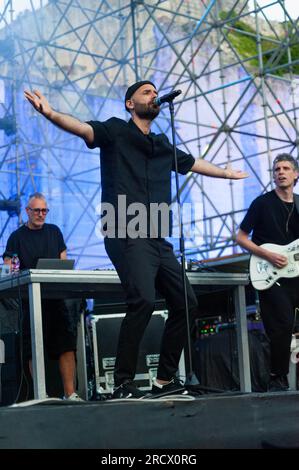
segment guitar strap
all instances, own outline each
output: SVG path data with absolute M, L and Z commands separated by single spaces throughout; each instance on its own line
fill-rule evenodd
M 294 194 L 294 198 L 295 206 L 298 214 L 299 216 L 299 196 L 298 194 Z

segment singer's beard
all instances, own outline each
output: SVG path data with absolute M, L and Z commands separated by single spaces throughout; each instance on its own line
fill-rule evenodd
M 152 104 L 145 104 L 135 103 L 135 107 L 134 109 L 136 114 L 140 119 L 144 119 L 153 120 L 159 115 L 160 109 L 159 107 L 151 103 Z

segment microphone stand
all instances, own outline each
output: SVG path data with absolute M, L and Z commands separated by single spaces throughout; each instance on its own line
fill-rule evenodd
M 198 385 L 199 383 L 193 371 L 193 366 L 191 346 L 190 328 L 189 309 L 187 290 L 185 267 L 186 263 L 185 252 L 185 245 L 183 221 L 182 214 L 179 187 L 178 165 L 177 156 L 176 142 L 174 118 L 174 108 L 173 99 L 168 101 L 171 121 L 172 142 L 173 146 L 173 153 L 175 165 L 176 198 L 178 206 L 178 215 L 179 237 L 179 244 L 181 263 L 182 277 L 185 308 L 186 318 L 187 340 L 187 352 L 185 352 L 185 366 L 187 361 L 186 374 L 186 378 L 185 385 Z

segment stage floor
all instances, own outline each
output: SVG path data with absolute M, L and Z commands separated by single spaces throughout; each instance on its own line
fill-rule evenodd
M 61 400 L 34 402 L 30 405 L 25 402 L 16 406 L 0 408 L 0 449 L 228 449 L 299 448 L 299 392 L 286 392 L 282 393 L 202 395 L 190 400 L 179 397 L 169 397 L 162 400 L 114 400 L 69 403 Z

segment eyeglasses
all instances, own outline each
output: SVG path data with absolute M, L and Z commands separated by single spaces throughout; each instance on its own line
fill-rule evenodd
M 49 209 L 47 208 L 33 208 L 29 207 L 27 208 L 31 211 L 35 213 L 33 214 L 38 214 L 43 213 L 41 214 L 46 215 L 49 211 Z

